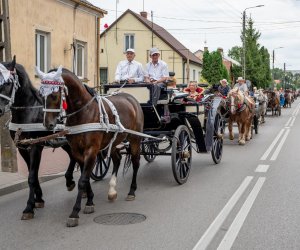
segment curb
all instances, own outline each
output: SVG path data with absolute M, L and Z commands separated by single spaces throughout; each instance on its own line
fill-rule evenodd
M 16 182 L 13 184 L 5 186 L 1 188 L 0 189 L 0 197 L 6 195 L 23 189 L 28 188 L 28 183 L 27 179 L 23 181 Z M 39 177 L 39 182 L 41 183 L 49 181 L 60 177 L 64 176 L 64 173 L 59 173 L 59 174 L 43 176 Z

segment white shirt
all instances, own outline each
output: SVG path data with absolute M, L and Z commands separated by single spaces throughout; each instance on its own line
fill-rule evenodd
M 159 61 L 155 64 L 151 63 L 153 62 L 148 62 L 146 65 L 146 72 L 145 76 L 149 77 L 151 81 L 152 80 L 158 80 L 163 77 L 169 77 L 169 72 L 167 64 L 163 61 L 161 60 L 157 60 Z
M 233 86 L 239 88 L 239 90 L 241 90 L 243 92 L 247 92 L 248 91 L 248 87 L 247 87 L 246 83 L 241 84 L 241 85 L 238 83 L 237 83 Z
M 126 80 L 130 79 L 134 79 L 135 82 L 143 82 L 144 78 L 144 74 L 142 64 L 134 60 L 130 62 L 127 60 L 123 60 L 118 63 L 115 74 L 115 81 Z

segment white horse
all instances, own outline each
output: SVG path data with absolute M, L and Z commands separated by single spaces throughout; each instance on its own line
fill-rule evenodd
M 254 93 L 254 97 L 255 97 L 259 105 L 258 108 L 259 120 L 260 118 L 259 123 L 265 123 L 265 116 L 267 109 L 268 99 L 267 95 L 263 93 L 263 89 L 259 89 Z

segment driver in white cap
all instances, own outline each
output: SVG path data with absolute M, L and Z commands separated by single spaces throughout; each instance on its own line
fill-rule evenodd
M 117 66 L 117 68 L 115 74 L 115 82 L 119 83 L 123 81 L 127 81 L 128 83 L 132 83 L 143 82 L 144 78 L 144 74 L 142 64 L 134 60 L 135 56 L 135 50 L 131 48 L 130 48 L 126 50 L 126 60 L 120 61 Z
M 163 61 L 159 59 L 160 55 L 160 51 L 156 48 L 151 48 L 150 51 L 150 55 L 151 61 L 146 64 L 145 82 L 157 83 L 161 83 L 165 81 L 169 78 L 169 72 L 167 64 Z
M 244 81 L 243 77 L 238 77 L 237 82 L 234 86 L 236 89 L 236 87 L 240 89 L 238 90 L 240 90 L 245 93 L 248 94 L 249 91 L 245 80 Z

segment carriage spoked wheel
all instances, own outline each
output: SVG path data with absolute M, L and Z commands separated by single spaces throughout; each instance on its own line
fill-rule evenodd
M 180 125 L 176 130 L 174 136 L 172 140 L 172 156 L 171 154 L 172 168 L 173 174 L 175 179 L 178 184 L 184 184 L 187 180 L 190 172 L 192 160 L 192 147 L 190 135 L 188 128 L 184 125 Z
M 153 162 L 157 155 L 156 154 L 158 150 L 158 142 L 150 142 L 152 141 L 148 138 L 145 138 L 142 142 L 142 152 L 144 153 L 144 157 L 147 162 Z
M 253 120 L 253 127 L 256 135 L 257 134 L 258 134 L 259 120 L 257 115 L 254 115 Z
M 110 162 L 111 158 L 107 156 L 107 152 L 106 150 L 104 151 L 100 151 L 97 156 L 96 160 L 95 165 L 91 174 L 91 178 L 95 181 L 99 181 L 103 179 L 107 173 L 110 165 Z
M 213 161 L 217 164 L 221 161 L 223 149 L 223 142 L 225 123 L 224 125 L 224 120 L 222 119 L 220 114 L 216 114 L 215 120 L 214 122 L 214 126 L 213 143 L 211 153 Z

